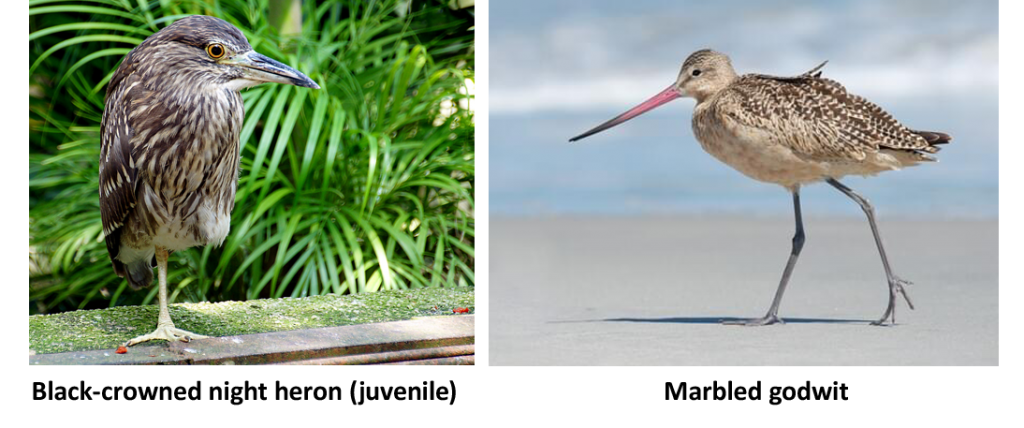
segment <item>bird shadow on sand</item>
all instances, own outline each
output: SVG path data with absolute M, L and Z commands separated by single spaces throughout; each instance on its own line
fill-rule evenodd
M 577 323 L 600 322 L 637 323 L 650 323 L 657 324 L 661 323 L 672 324 L 722 324 L 732 322 L 739 322 L 748 320 L 751 318 L 735 317 L 673 317 L 651 318 L 627 317 L 622 317 L 618 318 L 611 318 L 588 320 L 578 320 L 552 321 L 549 323 Z M 782 318 L 783 323 L 788 324 L 870 324 L 870 320 L 813 318 Z
M 746 318 L 730 316 L 675 316 L 666 318 L 608 318 L 603 320 L 609 323 L 663 323 L 686 324 L 718 324 L 742 322 L 751 318 Z M 868 324 L 871 320 L 863 319 L 812 318 L 802 318 L 786 317 L 782 319 L 782 324 Z M 731 325 L 727 327 L 737 327 Z

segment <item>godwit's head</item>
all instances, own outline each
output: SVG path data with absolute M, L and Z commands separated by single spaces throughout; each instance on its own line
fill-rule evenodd
M 678 98 L 687 97 L 696 99 L 699 104 L 712 95 L 732 83 L 737 77 L 729 59 L 726 55 L 709 49 L 703 49 L 693 53 L 685 60 L 676 82 L 656 95 L 630 110 L 570 140 L 576 141 L 618 125 L 668 102 Z
M 704 49 L 694 52 L 684 62 L 674 88 L 683 97 L 695 98 L 698 103 L 732 83 L 737 77 L 730 60 L 727 55 L 708 49 Z

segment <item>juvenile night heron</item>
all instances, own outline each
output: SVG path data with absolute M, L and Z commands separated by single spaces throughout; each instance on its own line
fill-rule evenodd
M 243 102 L 238 90 L 270 81 L 316 89 L 320 87 L 301 72 L 254 51 L 241 31 L 224 20 L 207 16 L 191 16 L 179 20 L 156 33 L 128 53 L 109 82 L 101 126 L 102 141 L 99 174 L 101 216 L 106 243 L 115 272 L 136 289 L 152 285 L 154 261 L 159 270 L 159 317 L 157 330 L 130 340 L 128 346 L 155 339 L 187 341 L 204 337 L 175 327 L 168 312 L 166 273 L 168 253 L 206 244 L 222 244 L 229 231 L 239 168 L 240 132 L 243 122 Z

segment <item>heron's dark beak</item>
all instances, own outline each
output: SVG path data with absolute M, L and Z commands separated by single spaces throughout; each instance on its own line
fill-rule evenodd
M 321 88 L 306 75 L 299 71 L 282 63 L 254 51 L 249 51 L 248 53 L 238 56 L 232 61 L 233 65 L 243 67 L 243 74 L 245 79 L 257 82 L 269 82 L 287 84 L 315 89 Z

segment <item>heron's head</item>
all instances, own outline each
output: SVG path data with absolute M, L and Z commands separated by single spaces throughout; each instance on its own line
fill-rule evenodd
M 280 62 L 254 51 L 241 31 L 226 21 L 214 17 L 198 15 L 180 19 L 149 37 L 129 54 L 133 65 L 150 78 L 153 83 L 169 85 L 167 89 L 182 90 L 209 90 L 226 89 L 235 91 L 267 82 L 280 83 L 316 89 L 318 85 L 303 73 Z

